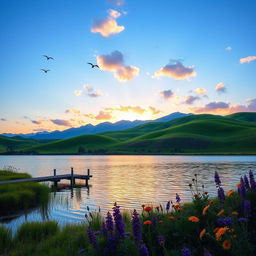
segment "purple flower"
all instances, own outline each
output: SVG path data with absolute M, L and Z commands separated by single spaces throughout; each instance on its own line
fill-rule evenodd
M 222 187 L 219 187 L 218 190 L 218 196 L 219 200 L 223 202 L 224 200 L 225 202 L 225 195 L 224 191 Z
M 249 181 L 246 175 L 244 175 L 244 185 L 246 190 L 249 190 L 250 188 Z
M 158 237 L 158 243 L 160 246 L 164 246 L 165 242 L 165 240 L 164 236 L 160 235 Z
M 242 201 L 241 205 L 243 214 L 247 217 L 251 215 L 251 202 L 249 200 L 246 200 Z
M 106 226 L 107 232 L 108 230 L 111 234 L 113 231 L 113 220 L 112 216 L 110 212 L 107 213 L 106 222 Z
M 176 193 L 176 202 L 179 203 L 180 203 L 181 200 L 179 195 Z
M 132 217 L 132 225 L 134 238 L 137 243 L 140 243 L 142 239 L 142 235 L 141 232 L 142 226 L 140 220 L 138 216 L 139 215 L 135 209 L 134 209 Z
M 158 221 L 158 216 L 154 216 L 152 220 L 152 225 L 155 226 L 157 225 Z
M 233 218 L 227 217 L 225 218 L 220 218 L 216 220 L 218 221 L 216 221 L 219 227 L 220 226 L 222 227 L 227 226 L 231 226 L 233 222 L 232 219 Z
M 113 214 L 115 222 L 115 226 L 116 236 L 119 238 L 124 238 L 125 236 L 125 225 L 122 219 L 122 216 L 120 212 L 119 206 L 115 205 L 113 208 Z
M 255 191 L 256 189 L 256 185 L 253 172 L 252 171 L 251 169 L 249 172 L 249 177 L 251 189 Z
M 98 248 L 98 242 L 94 232 L 90 226 L 89 226 L 87 230 L 88 237 L 91 245 L 96 249 Z
M 170 201 L 168 201 L 166 205 L 166 211 L 168 212 L 170 208 Z
M 220 186 L 221 184 L 221 183 L 218 172 L 216 170 L 215 173 L 215 177 L 214 175 L 216 186 Z
M 191 256 L 191 252 L 189 248 L 184 248 L 180 251 L 182 252 L 182 256 Z
M 242 197 L 244 198 L 246 193 L 245 185 L 244 180 L 241 176 L 240 181 L 240 186 L 238 188 L 238 194 Z
M 106 227 L 105 221 L 104 220 L 102 224 L 101 231 L 102 235 L 106 238 L 107 237 L 107 233 L 108 231 Z
M 205 248 L 204 247 L 204 252 L 203 256 L 212 256 L 212 254 Z
M 240 222 L 247 222 L 247 218 L 242 217 L 237 220 Z
M 148 249 L 145 244 L 142 244 L 140 247 L 139 251 L 140 255 L 141 256 L 149 256 L 149 252 Z

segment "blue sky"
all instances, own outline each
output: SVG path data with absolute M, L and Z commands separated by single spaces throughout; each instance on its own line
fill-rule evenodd
M 90 123 L 95 124 L 107 121 L 113 122 L 123 119 L 153 119 L 177 111 L 199 113 L 228 114 L 241 111 L 256 111 L 256 89 L 255 85 L 256 57 L 256 37 L 255 33 L 256 19 L 256 2 L 238 0 L 210 1 L 170 0 L 166 1 L 102 0 L 93 1 L 77 0 L 34 1 L 2 0 L 0 4 L 1 13 L 0 20 L 1 24 L 0 47 L 1 58 L 0 79 L 0 133 L 8 132 L 25 133 L 47 130 L 61 130 Z M 101 67 L 92 69 L 86 62 L 96 63 Z M 54 60 L 47 61 L 43 54 L 53 56 Z M 45 75 L 40 69 L 51 69 Z

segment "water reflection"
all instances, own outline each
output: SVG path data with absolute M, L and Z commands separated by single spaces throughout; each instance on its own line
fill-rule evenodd
M 74 167 L 74 173 L 87 174 L 87 168 L 91 169 L 93 177 L 89 182 L 89 187 L 84 187 L 84 181 L 77 180 L 76 183 L 82 186 L 70 189 L 68 180 L 65 184 L 59 184 L 59 189 L 51 194 L 51 202 L 47 214 L 48 218 L 57 221 L 61 224 L 84 221 L 84 215 L 87 211 L 87 206 L 96 211 L 100 205 L 102 212 L 106 212 L 112 208 L 114 202 L 116 202 L 124 208 L 130 210 L 135 208 L 140 209 L 141 204 L 153 203 L 157 204 L 161 203 L 164 204 L 169 200 L 175 200 L 175 193 L 179 193 L 183 202 L 191 199 L 191 194 L 188 186 L 194 174 L 198 174 L 199 183 L 204 185 L 210 196 L 216 196 L 216 190 L 213 176 L 216 169 L 219 173 L 225 190 L 232 189 L 239 180 L 240 176 L 246 173 L 251 169 L 256 173 L 256 156 L 0 156 L 0 169 L 5 165 L 11 165 L 17 168 L 21 171 L 27 172 L 34 176 L 45 176 L 53 174 L 53 169 L 57 169 L 57 174 L 61 174 L 70 173 L 70 166 Z M 25 216 L 22 216 L 5 225 L 15 228 L 26 220 L 43 220 L 41 213 L 37 210 Z

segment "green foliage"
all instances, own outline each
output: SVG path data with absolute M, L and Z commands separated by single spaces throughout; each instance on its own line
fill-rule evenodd
M 1 255 L 7 252 L 10 248 L 12 241 L 12 237 L 11 232 L 8 228 L 4 228 L 6 227 L 0 225 L 0 255 Z

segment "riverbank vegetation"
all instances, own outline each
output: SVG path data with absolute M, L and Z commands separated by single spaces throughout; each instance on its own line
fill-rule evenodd
M 99 212 L 93 212 L 88 208 L 89 213 L 85 215 L 88 224 L 70 225 L 60 228 L 55 222 L 31 223 L 24 223 L 12 237 L 8 229 L 1 227 L 0 234 L 0 252 L 4 255 L 16 256 L 42 255 L 56 256 L 61 255 L 120 256 L 130 255 L 139 256 L 239 256 L 252 256 L 256 254 L 256 185 L 253 173 L 251 170 L 248 176 L 242 176 L 236 189 L 224 192 L 220 178 L 216 171 L 215 179 L 218 197 L 214 199 L 209 198 L 204 186 L 198 184 L 197 175 L 193 178 L 189 187 L 192 197 L 192 203 L 182 204 L 182 200 L 177 193 L 175 200 L 168 202 L 164 205 L 142 205 L 141 210 L 130 212 L 122 212 L 119 206 L 115 203 L 113 209 L 104 216 Z
M 47 186 L 34 182 L 21 182 L 23 183 L 4 184 L 0 184 L 0 215 L 1 217 L 9 215 L 17 215 L 22 212 L 26 211 L 34 207 L 39 206 L 43 207 L 47 204 L 48 200 L 49 193 L 49 189 Z M 30 174 L 24 173 L 19 173 L 10 168 L 6 170 L 0 170 L 0 181 L 31 178 Z

